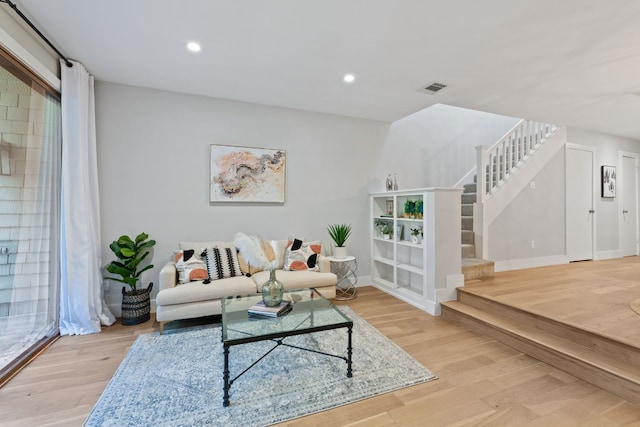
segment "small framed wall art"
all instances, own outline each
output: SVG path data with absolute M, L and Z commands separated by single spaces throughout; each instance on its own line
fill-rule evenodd
M 210 145 L 210 202 L 246 202 L 269 203 L 285 203 L 286 154 L 285 150 L 219 145 Z
M 615 166 L 607 166 L 603 165 L 601 168 L 601 198 L 614 198 L 616 195 L 616 170 Z

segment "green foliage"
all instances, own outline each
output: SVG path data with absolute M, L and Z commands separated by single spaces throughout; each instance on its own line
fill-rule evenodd
M 414 214 L 415 212 L 416 202 L 412 200 L 406 200 L 404 206 L 404 212 L 408 214 Z
M 382 234 L 389 235 L 393 234 L 393 225 L 390 223 L 385 223 L 387 224 L 383 224 L 380 230 Z
M 328 226 L 327 231 L 337 247 L 343 247 L 346 241 L 350 235 L 353 227 L 349 224 L 333 224 Z
M 375 225 L 379 230 L 381 234 L 389 234 L 387 235 L 393 234 L 393 222 L 390 220 L 381 219 L 377 219 L 376 221 L 375 219 Z
M 145 233 L 141 233 L 133 240 L 127 235 L 119 236 L 118 240 L 111 243 L 110 248 L 119 261 L 112 261 L 105 269 L 110 273 L 121 277 L 105 276 L 104 279 L 114 280 L 129 285 L 132 291 L 137 291 L 137 283 L 140 279 L 141 274 L 153 267 L 152 263 L 138 270 L 141 263 L 149 254 L 149 249 L 156 244 L 156 240 L 147 240 L 149 236 Z

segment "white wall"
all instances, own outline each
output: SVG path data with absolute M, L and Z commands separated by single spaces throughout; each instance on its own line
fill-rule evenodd
M 566 262 L 565 209 L 565 155 L 563 149 L 534 177 L 535 189 L 525 188 L 516 198 L 500 215 L 489 228 L 489 255 L 496 263 L 496 271 L 554 264 Z M 619 151 L 640 153 L 640 141 L 573 128 L 568 128 L 567 133 L 567 142 L 594 147 L 598 178 L 601 164 L 619 167 L 618 162 Z M 618 220 L 619 216 L 618 197 L 611 199 L 600 198 L 600 188 L 598 184 L 596 191 L 596 216 L 595 259 L 610 258 L 620 252 Z M 535 248 L 531 248 L 531 240 L 535 241 Z
M 0 9 L 0 43 L 8 50 L 29 66 L 34 71 L 55 88 L 59 90 L 59 59 L 56 53 L 51 49 L 30 29 L 24 29 L 28 27 L 17 14 L 6 5 L 3 5 Z
M 370 270 L 368 234 L 368 186 L 371 179 L 371 166 L 377 160 L 390 125 L 385 123 L 173 93 L 103 82 L 96 84 L 96 112 L 102 229 L 102 257 L 104 266 L 113 259 L 108 244 L 122 234 L 135 234 L 144 231 L 158 241 L 153 258 L 154 268 L 146 274 L 144 282 L 156 282 L 160 268 L 182 240 L 232 240 L 236 231 L 259 234 L 268 239 L 295 237 L 322 239 L 326 246 L 331 242 L 325 228 L 331 223 L 344 222 L 354 224 L 353 234 L 347 243 L 349 252 L 358 258 L 359 274 L 368 275 Z M 221 144 L 284 149 L 287 153 L 287 190 L 285 205 L 213 205 L 209 203 L 209 144 Z M 121 299 L 119 283 L 111 283 L 106 296 L 107 303 L 118 312 Z
M 134 235 L 143 230 L 158 241 L 153 258 L 154 268 L 146 274 L 144 282 L 157 282 L 158 271 L 181 240 L 231 240 L 237 231 L 259 234 L 268 239 L 301 236 L 331 244 L 325 228 L 329 223 L 346 222 L 354 225 L 354 233 L 348 242 L 349 252 L 358 258 L 360 276 L 370 276 L 368 229 L 368 192 L 381 190 L 387 174 L 396 170 L 401 189 L 452 185 L 474 166 L 476 145 L 493 143 L 516 123 L 517 119 L 443 105 L 435 106 L 391 124 L 154 90 L 98 81 L 96 88 L 98 152 L 102 222 L 102 257 L 104 266 L 113 258 L 108 244 L 122 234 Z M 222 144 L 285 149 L 287 153 L 287 192 L 285 205 L 209 204 L 209 144 Z M 118 313 L 121 285 L 108 283 L 107 302 Z
M 476 158 L 475 147 L 479 145 L 492 145 L 517 123 L 519 119 L 440 104 L 431 107 L 394 122 L 391 127 L 375 169 L 375 178 L 371 183 L 370 192 L 384 191 L 384 182 L 388 174 L 396 172 L 399 189 L 410 189 L 430 187 L 451 187 L 475 166 Z
M 537 258 L 563 257 L 565 253 L 565 161 L 564 150 L 560 150 L 543 168 L 534 178 L 535 188 L 526 187 L 500 214 L 489 227 L 489 253 L 492 260 L 499 263 L 506 261 Z M 534 244 L 533 249 L 531 244 L 532 240 Z
M 640 141 L 584 130 L 569 128 L 567 137 L 569 142 L 594 147 L 596 151 L 595 158 L 597 169 L 598 183 L 600 182 L 600 169 L 601 165 L 615 166 L 617 171 L 621 171 L 619 161 L 619 151 L 631 152 L 640 154 Z M 619 197 L 605 199 L 600 197 L 601 193 L 600 183 L 596 189 L 596 238 L 595 246 L 596 258 L 607 258 L 609 253 L 620 251 L 619 228 Z

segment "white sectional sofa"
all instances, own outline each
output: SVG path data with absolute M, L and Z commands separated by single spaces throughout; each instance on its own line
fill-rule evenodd
M 160 324 L 160 333 L 162 334 L 166 322 L 183 319 L 195 318 L 221 314 L 221 304 L 222 298 L 229 296 L 259 295 L 263 284 L 269 279 L 269 271 L 261 271 L 251 274 L 213 280 L 209 283 L 201 280 L 180 284 L 178 280 L 178 271 L 175 260 L 171 260 L 164 265 L 160 272 L 159 279 L 159 291 L 156 297 L 156 319 Z M 276 273 L 277 279 L 283 283 L 285 289 L 316 288 L 325 298 L 335 298 L 336 275 L 330 272 L 330 261 L 321 255 L 318 260 L 319 271 L 283 271 L 284 257 L 284 250 L 289 241 L 285 240 L 270 241 L 273 246 L 280 247 L 281 251 L 276 251 L 278 257 Z M 208 247 L 226 247 L 233 246 L 234 242 L 180 242 L 180 250 L 194 249 L 198 251 Z

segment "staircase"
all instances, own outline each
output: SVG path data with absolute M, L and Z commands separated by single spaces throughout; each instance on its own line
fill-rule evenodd
M 484 260 L 476 257 L 475 239 L 473 213 L 477 195 L 477 184 L 475 183 L 464 185 L 464 190 L 461 197 L 461 241 L 462 271 L 465 281 L 475 280 L 494 275 L 494 265 L 493 261 Z
M 460 322 L 471 329 L 488 335 L 518 350 L 619 396 L 635 404 L 640 404 L 640 348 L 578 327 L 512 306 L 503 303 L 474 292 L 470 287 L 458 288 L 458 301 L 441 302 L 443 317 Z

